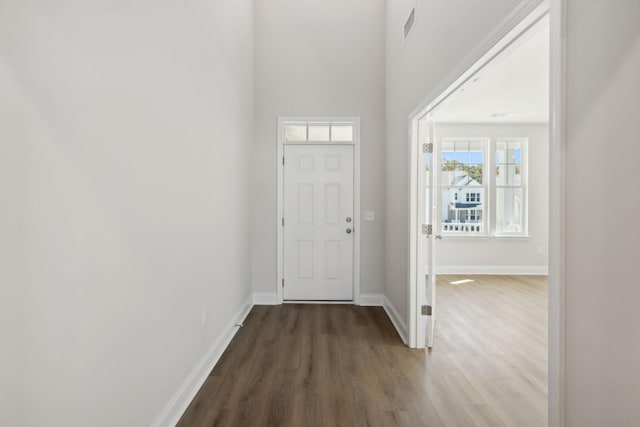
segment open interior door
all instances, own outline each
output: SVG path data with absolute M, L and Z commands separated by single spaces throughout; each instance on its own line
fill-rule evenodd
M 436 209 L 435 178 L 436 180 L 435 168 L 436 162 L 434 145 L 433 124 L 426 116 L 419 120 L 418 127 L 419 138 L 422 155 L 418 156 L 419 160 L 419 184 L 418 209 L 419 213 L 418 217 L 421 222 L 418 250 L 418 300 L 422 320 L 418 326 L 418 346 L 433 347 L 434 341 L 436 307 L 435 302 L 436 291 L 435 270 L 436 232 L 435 227 Z

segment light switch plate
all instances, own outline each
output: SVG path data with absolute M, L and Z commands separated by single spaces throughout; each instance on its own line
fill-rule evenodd
M 365 211 L 364 214 L 364 219 L 367 221 L 372 221 L 376 218 L 375 217 L 374 211 Z

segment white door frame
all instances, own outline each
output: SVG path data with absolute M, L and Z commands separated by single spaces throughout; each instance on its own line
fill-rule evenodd
M 409 347 L 417 348 L 419 314 L 417 310 L 418 286 L 422 283 L 417 276 L 417 236 L 419 231 L 417 178 L 419 173 L 417 157 L 419 152 L 417 133 L 417 119 L 436 107 L 445 98 L 506 47 L 515 37 L 540 17 L 548 13 L 550 17 L 550 110 L 549 175 L 550 179 L 549 198 L 549 333 L 548 341 L 549 361 L 548 381 L 549 391 L 549 427 L 559 427 L 564 425 L 564 359 L 564 300 L 565 264 L 564 218 L 565 210 L 564 196 L 565 192 L 565 114 L 566 0 L 523 0 L 514 11 L 467 56 L 442 82 L 409 117 L 409 187 L 410 191 L 409 228 L 409 290 L 408 295 L 409 319 Z
M 353 225 L 354 235 L 353 258 L 353 304 L 360 304 L 360 236 L 361 232 L 360 209 L 360 117 L 278 117 L 277 124 L 277 218 L 277 276 L 276 285 L 277 301 L 280 305 L 284 302 L 282 285 L 284 276 L 284 234 L 281 220 L 284 216 L 284 168 L 283 164 L 284 152 L 284 145 L 290 144 L 327 145 L 352 145 L 354 149 L 354 210 Z M 309 142 L 285 141 L 284 126 L 292 123 L 307 124 L 311 123 L 328 124 L 336 123 L 353 125 L 353 140 L 349 142 L 341 142 L 317 141 Z M 345 303 L 339 301 L 333 302 L 322 301 L 322 303 Z

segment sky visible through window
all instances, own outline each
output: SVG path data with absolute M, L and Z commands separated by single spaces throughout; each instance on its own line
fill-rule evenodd
M 484 156 L 482 151 L 442 151 L 442 159 L 451 161 L 456 160 L 461 163 L 480 164 L 484 162 L 483 158 Z M 521 148 L 517 148 L 513 149 L 514 159 L 510 161 L 506 159 L 505 160 L 501 159 L 499 154 L 497 154 L 496 163 L 521 163 Z
M 472 164 L 479 164 L 484 162 L 483 158 L 484 156 L 482 151 L 442 151 L 442 159 L 451 161 L 455 160 L 461 163 Z

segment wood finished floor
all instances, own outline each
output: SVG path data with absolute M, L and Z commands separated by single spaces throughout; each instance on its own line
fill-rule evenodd
M 547 420 L 547 279 L 539 276 L 439 276 L 437 290 L 438 315 L 435 347 L 429 352 L 405 347 L 382 308 L 345 305 L 291 305 L 254 307 L 228 348 L 179 422 L 178 426 L 528 426 L 546 426 Z M 452 286 L 449 281 L 472 278 L 472 283 Z

